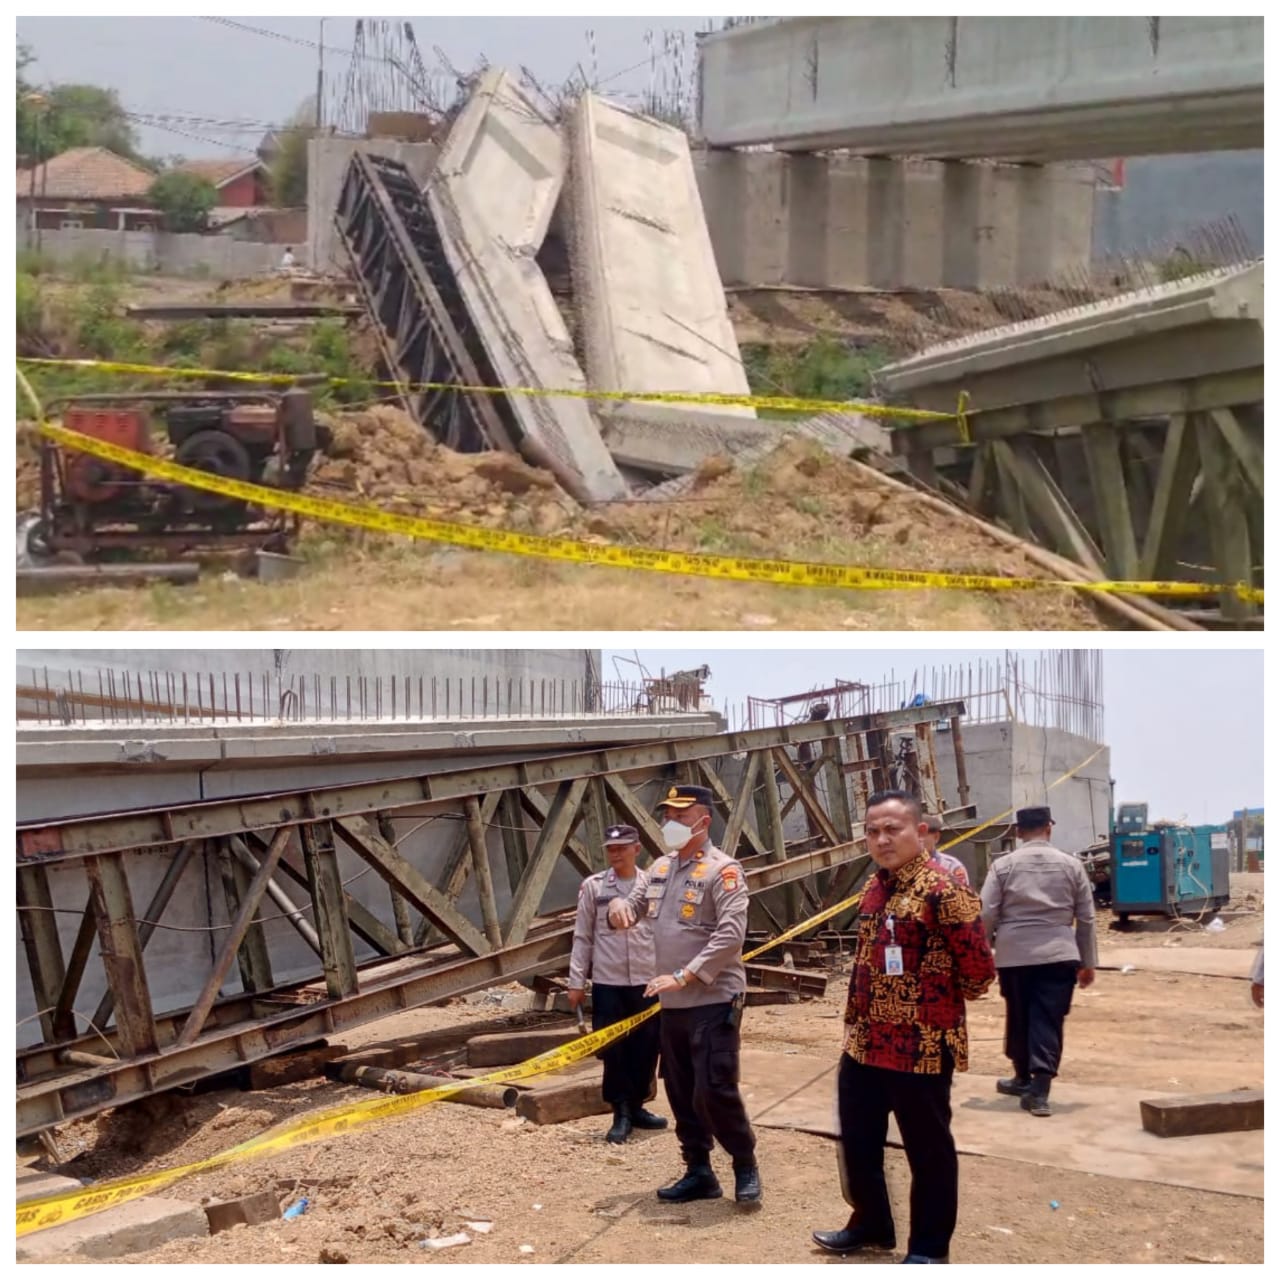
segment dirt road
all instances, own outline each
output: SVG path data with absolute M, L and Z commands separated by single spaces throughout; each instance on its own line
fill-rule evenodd
M 203 1241 L 176 1241 L 135 1260 L 159 1263 L 368 1262 L 791 1263 L 825 1261 L 809 1242 L 810 1229 L 842 1225 L 845 1217 L 831 1141 L 801 1133 L 759 1129 L 759 1151 L 767 1198 L 759 1213 L 743 1213 L 729 1200 L 667 1207 L 652 1192 L 680 1170 L 671 1134 L 641 1134 L 620 1149 L 605 1144 L 601 1117 L 537 1128 L 503 1112 L 440 1104 L 379 1130 L 187 1180 L 168 1193 L 189 1200 L 224 1199 L 270 1188 L 283 1199 L 306 1194 L 312 1205 L 300 1220 L 236 1228 Z M 956 1263 L 1164 1262 L 1209 1261 L 1260 1263 L 1263 1257 L 1263 1203 L 1258 1200 L 1051 1168 L 1015 1160 L 961 1156 L 960 1223 L 951 1254 Z M 1131 973 L 1103 970 L 1093 988 L 1079 993 L 1068 1024 L 1063 1080 L 1180 1092 L 1262 1087 L 1262 1015 L 1249 1004 L 1247 982 L 1140 970 Z M 255 1093 L 227 1091 L 183 1099 L 156 1099 L 141 1108 L 68 1127 L 60 1141 L 85 1150 L 62 1171 L 95 1179 L 169 1166 L 214 1153 L 310 1108 L 369 1096 L 356 1088 L 314 1082 Z M 743 1027 L 746 1046 L 835 1062 L 845 982 L 836 972 L 822 1001 L 749 1010 Z M 1223 933 L 1151 927 L 1141 932 L 1148 945 L 1251 947 L 1261 936 L 1260 879 L 1241 878 L 1236 913 Z M 398 1014 L 346 1039 L 354 1046 L 477 1020 L 474 1001 Z M 970 1007 L 973 1073 L 1002 1074 L 1002 1003 L 990 994 Z M 887 1156 L 891 1191 L 905 1231 L 908 1174 L 900 1151 Z M 430 1253 L 419 1242 L 462 1231 L 472 1235 L 469 1245 Z M 465 1224 L 483 1220 L 493 1224 L 487 1234 Z M 1029 1143 L 1042 1122 L 1027 1118 Z

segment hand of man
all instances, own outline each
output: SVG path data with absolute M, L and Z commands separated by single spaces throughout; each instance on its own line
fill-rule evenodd
M 625 929 L 633 926 L 636 921 L 636 914 L 629 904 L 619 897 L 610 901 L 608 909 L 608 920 L 610 925 L 617 929 Z
M 1078 985 L 1082 988 L 1086 988 L 1093 984 L 1097 971 L 1093 968 L 1081 968 L 1078 972 L 1077 977 Z
M 663 993 L 680 989 L 681 985 L 673 975 L 658 975 L 649 982 L 645 989 L 645 996 L 659 995 Z
M 1251 996 L 1253 1004 L 1259 1008 L 1263 1008 L 1263 983 L 1251 983 Z
M 570 1009 L 575 1010 L 581 1006 L 585 998 L 585 989 L 577 988 L 570 988 L 567 992 L 567 998 Z

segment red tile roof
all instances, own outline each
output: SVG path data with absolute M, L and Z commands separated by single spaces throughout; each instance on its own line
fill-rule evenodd
M 138 199 L 146 196 L 156 176 L 150 171 L 104 148 L 90 147 L 70 149 L 35 169 L 35 189 L 38 197 L 91 200 Z M 30 198 L 32 170 L 19 170 L 17 174 L 17 198 Z
M 204 178 L 217 187 L 225 185 L 243 174 L 263 167 L 260 161 L 255 158 L 250 160 L 237 159 L 225 160 L 199 160 L 185 162 L 175 167 L 180 171 Z

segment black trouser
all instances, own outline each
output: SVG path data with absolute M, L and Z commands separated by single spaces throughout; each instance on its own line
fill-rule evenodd
M 659 1048 L 659 1025 L 661 1014 L 647 1020 L 599 1053 L 603 1066 L 603 1100 L 614 1107 L 626 1104 L 640 1108 L 653 1092 Z M 598 1031 L 657 1003 L 657 997 L 644 997 L 644 986 L 624 986 L 592 983 L 592 1029 Z
M 1078 962 L 1058 962 L 1038 965 L 1004 967 L 998 969 L 1000 992 L 1006 1003 L 1005 1052 L 1012 1062 L 1016 1077 L 1026 1080 L 1037 1074 L 1050 1079 L 1057 1075 L 1062 1053 L 1064 1021 L 1070 1010 L 1079 967 Z
M 755 1139 L 739 1089 L 740 1030 L 728 1023 L 731 1005 L 725 1002 L 689 1008 L 665 1009 L 661 1015 L 661 1071 L 684 1159 L 689 1166 L 709 1163 L 713 1140 L 718 1140 L 733 1159 L 735 1169 L 754 1165 Z
M 952 1133 L 950 1096 L 953 1068 L 949 1054 L 944 1056 L 945 1068 L 942 1074 L 919 1074 L 863 1065 L 844 1054 L 838 1080 L 841 1167 L 844 1195 L 853 1210 L 851 1222 L 876 1236 L 896 1235 L 883 1167 L 889 1114 L 895 1117 L 911 1173 L 910 1208 L 910 1238 L 907 1252 L 938 1258 L 947 1256 L 956 1223 L 958 1195 L 958 1160 Z

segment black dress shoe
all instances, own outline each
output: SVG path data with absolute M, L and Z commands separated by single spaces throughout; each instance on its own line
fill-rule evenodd
M 668 1120 L 664 1117 L 647 1110 L 643 1106 L 631 1108 L 631 1121 L 634 1128 L 642 1130 L 665 1130 L 668 1126 Z
M 1023 1094 L 1020 1101 L 1021 1107 L 1032 1115 L 1038 1117 L 1048 1117 L 1052 1115 L 1052 1110 L 1047 1095 L 1028 1091 Z
M 1008 1096 L 1023 1096 L 1030 1087 L 1030 1079 L 1016 1077 L 1004 1078 L 996 1080 L 996 1092 Z
M 949 1264 L 949 1258 L 945 1257 L 937 1258 L 915 1253 L 908 1253 L 902 1260 L 903 1263 L 923 1264 Z
M 740 1203 L 757 1204 L 762 1201 L 763 1195 L 761 1182 L 757 1165 L 735 1169 L 735 1201 Z
M 657 1198 L 667 1202 L 680 1203 L 703 1199 L 717 1199 L 722 1197 L 723 1193 L 721 1186 L 709 1165 L 690 1166 L 685 1175 L 672 1185 L 657 1190 Z
M 893 1250 L 896 1246 L 896 1239 L 894 1233 L 878 1234 L 857 1226 L 849 1226 L 835 1231 L 812 1231 L 812 1238 L 818 1246 L 828 1252 L 841 1255 L 857 1252 L 863 1249 Z
M 632 1116 L 628 1107 L 624 1104 L 614 1107 L 614 1120 L 612 1126 L 606 1135 L 606 1141 L 611 1143 L 618 1144 L 624 1143 L 631 1134 L 633 1126 Z

